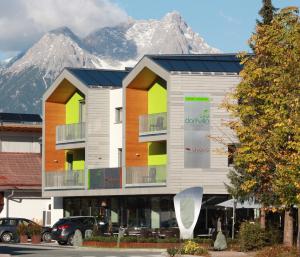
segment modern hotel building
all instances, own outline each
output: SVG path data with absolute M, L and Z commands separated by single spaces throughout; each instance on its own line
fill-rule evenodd
M 231 162 L 229 154 L 236 142 L 234 134 L 226 124 L 231 118 L 221 103 L 240 81 L 239 73 L 242 67 L 235 55 L 213 54 L 211 55 L 152 55 L 144 56 L 133 69 L 124 71 L 93 70 L 85 69 L 65 69 L 44 95 L 43 166 L 43 195 L 54 197 L 59 204 L 56 207 L 62 215 L 92 215 L 99 216 L 116 226 L 159 228 L 176 226 L 172 196 L 184 189 L 195 186 L 202 186 L 204 190 L 204 197 L 197 231 L 203 233 L 213 226 L 218 212 L 217 204 L 229 198 L 225 185 L 228 181 L 227 177 Z

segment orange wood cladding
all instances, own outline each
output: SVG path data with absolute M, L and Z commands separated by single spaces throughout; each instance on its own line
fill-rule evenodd
M 65 150 L 56 150 L 56 126 L 59 125 L 65 124 L 65 105 L 58 103 L 46 102 L 45 105 L 45 171 L 48 172 L 61 170 L 62 171 L 64 170 L 65 160 Z
M 126 135 L 126 166 L 146 166 L 148 163 L 147 157 L 148 159 L 148 147 L 147 143 L 139 143 L 139 115 L 147 114 L 148 103 L 147 90 L 141 90 L 129 88 L 126 88 L 126 127 L 125 131 Z

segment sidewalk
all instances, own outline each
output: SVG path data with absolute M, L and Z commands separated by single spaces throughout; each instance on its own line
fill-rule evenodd
M 212 257 L 254 257 L 255 255 L 255 253 L 251 252 L 253 253 L 247 253 L 231 251 L 212 251 L 210 252 L 211 256 Z

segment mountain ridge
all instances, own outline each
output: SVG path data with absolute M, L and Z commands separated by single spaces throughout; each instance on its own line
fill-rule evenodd
M 46 33 L 25 52 L 14 58 L 4 65 L 0 65 L 0 111 L 10 112 L 31 113 L 41 113 L 41 102 L 42 96 L 45 91 L 65 67 L 107 68 L 119 69 L 130 66 L 134 66 L 141 57 L 146 54 L 183 54 L 206 53 L 217 53 L 221 51 L 208 45 L 202 37 L 190 28 L 178 12 L 172 12 L 167 14 L 160 20 L 130 20 L 126 23 L 111 27 L 106 27 L 93 31 L 83 38 L 78 37 L 70 28 L 64 26 L 57 28 Z

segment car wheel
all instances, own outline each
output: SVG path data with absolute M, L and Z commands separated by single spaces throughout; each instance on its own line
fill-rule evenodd
M 44 232 L 46 233 L 43 233 L 42 237 L 42 241 L 47 242 L 51 242 L 51 238 L 52 240 L 51 235 L 49 232 Z
M 66 245 L 67 243 L 68 242 L 61 241 L 57 241 L 59 245 Z
M 68 238 L 68 243 L 67 241 L 68 245 L 69 245 L 73 246 L 74 240 L 73 241 L 74 237 L 74 234 L 70 235 Z
M 4 232 L 1 236 L 1 241 L 7 243 L 11 241 L 12 239 L 12 234 L 8 232 Z

